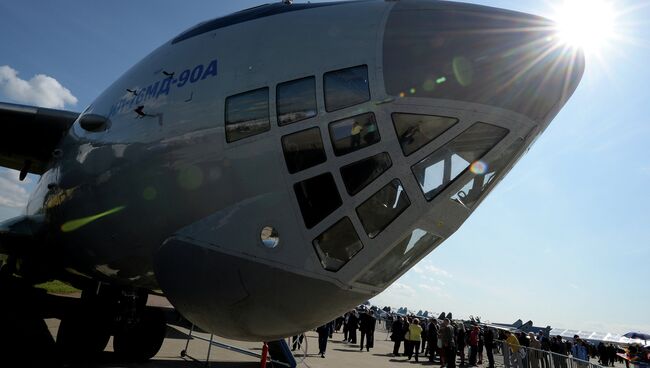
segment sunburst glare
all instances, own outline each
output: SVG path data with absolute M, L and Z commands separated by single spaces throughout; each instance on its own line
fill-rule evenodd
M 579 47 L 583 49 L 586 54 L 597 54 L 610 43 L 617 38 L 617 15 L 613 2 L 606 0 L 565 0 L 554 8 L 554 13 L 553 17 L 557 25 L 557 31 L 562 42 L 570 46 Z

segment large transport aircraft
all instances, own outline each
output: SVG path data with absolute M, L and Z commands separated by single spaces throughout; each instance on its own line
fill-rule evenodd
M 164 294 L 183 316 L 204 330 L 233 339 L 268 342 L 314 328 L 376 295 L 454 233 L 539 136 L 573 93 L 584 71 L 583 53 L 560 43 L 551 22 L 541 17 L 488 7 L 452 2 L 406 0 L 292 4 L 288 1 L 259 6 L 198 24 L 156 49 L 105 90 L 90 106 L 80 113 L 1 103 L 0 165 L 41 176 L 23 215 L 0 224 L 1 288 L 14 292 L 2 308 L 14 308 L 20 316 L 3 313 L 3 335 L 12 341 L 43 326 L 35 321 L 16 327 L 19 319 L 53 315 L 62 320 L 56 345 L 63 351 L 101 351 L 112 334 L 116 351 L 128 358 L 145 359 L 154 355 L 164 339 L 165 321 L 157 310 L 145 307 L 148 294 Z M 56 278 L 83 290 L 81 300 L 40 297 L 29 285 Z

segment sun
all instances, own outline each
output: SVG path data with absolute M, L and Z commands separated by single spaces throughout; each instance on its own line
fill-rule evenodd
M 561 41 L 569 46 L 582 48 L 586 54 L 598 53 L 609 44 L 617 38 L 617 13 L 613 2 L 605 0 L 564 0 L 554 8 L 554 14 L 553 19 L 556 23 L 557 32 Z

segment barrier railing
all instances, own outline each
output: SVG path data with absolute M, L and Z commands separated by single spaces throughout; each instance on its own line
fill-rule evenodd
M 605 368 L 600 365 L 583 360 L 578 359 L 574 357 L 543 350 L 523 346 L 519 346 L 514 349 L 510 345 L 503 341 L 495 341 L 498 346 L 494 351 L 495 362 L 501 364 L 507 368 Z

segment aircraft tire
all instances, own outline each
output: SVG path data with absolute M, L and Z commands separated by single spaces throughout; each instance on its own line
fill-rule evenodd
M 113 345 L 115 353 L 125 360 L 137 362 L 145 361 L 155 356 L 161 347 L 166 335 L 167 326 L 164 312 L 158 308 L 147 307 L 143 313 L 139 323 L 125 328 L 114 335 Z
M 69 313 L 62 319 L 58 330 L 56 343 L 59 353 L 64 360 L 73 360 L 77 357 L 91 357 L 103 352 L 110 338 L 110 325 L 100 318 L 95 318 L 91 312 Z

